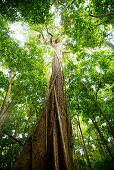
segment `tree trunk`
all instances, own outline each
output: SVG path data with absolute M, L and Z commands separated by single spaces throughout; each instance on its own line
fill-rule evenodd
M 72 141 L 71 136 L 72 132 L 68 116 L 65 111 L 64 92 L 64 80 L 61 66 L 62 54 L 59 47 L 59 43 L 57 44 L 52 44 L 52 46 L 54 50 L 54 55 L 52 65 L 52 74 L 48 88 L 46 96 L 45 108 L 44 109 L 40 115 L 36 126 L 30 137 L 27 140 L 24 147 L 22 152 L 12 168 L 14 170 L 38 170 L 44 170 L 48 169 L 53 170 L 60 170 L 58 169 L 67 170 L 71 170 L 73 169 L 72 164 Z
M 97 123 L 93 117 L 92 120 L 92 121 L 101 139 L 105 145 L 112 159 L 113 159 L 113 156 L 111 152 L 109 147 L 108 146 L 107 142 L 104 138 L 97 124 Z
M 86 83 L 82 82 L 84 86 L 89 92 L 93 101 L 96 105 L 105 119 L 108 125 L 109 125 L 110 131 L 114 139 L 114 130 L 112 124 L 111 125 L 110 121 L 104 112 L 99 105 L 97 101 L 94 97 L 92 93 L 89 89 L 85 84 Z
M 9 109 L 12 103 L 12 101 L 8 106 L 7 108 L 7 106 L 11 91 L 12 83 L 12 81 L 16 75 L 16 73 L 13 77 L 13 70 L 11 70 L 9 75 L 8 82 L 8 86 L 5 98 L 3 102 L 3 104 L 0 111 L 0 129 L 2 125 L 3 124 L 6 117 Z
M 96 135 L 98 144 L 96 143 L 97 148 L 101 148 L 99 149 L 98 150 L 101 156 L 98 157 L 101 157 L 102 160 L 103 156 L 105 157 L 107 155 L 106 150 L 106 149 L 102 143 L 102 142 L 99 135 L 97 130 L 95 129 L 94 131 Z M 94 139 L 94 138 L 93 137 L 93 139 Z M 100 146 L 99 147 L 99 145 L 100 145 Z M 101 152 L 101 150 L 102 150 L 102 151 Z
M 83 134 L 81 129 L 79 117 L 78 116 L 79 127 L 80 131 L 83 144 L 84 149 L 84 153 L 88 164 L 89 169 L 92 170 L 91 164 L 89 158 L 87 150 L 85 144 Z

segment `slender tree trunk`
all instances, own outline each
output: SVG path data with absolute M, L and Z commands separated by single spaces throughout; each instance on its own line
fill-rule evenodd
M 92 170 L 91 164 L 89 158 L 87 150 L 85 144 L 83 134 L 81 128 L 79 117 L 78 116 L 79 127 L 81 135 L 84 148 L 84 151 L 85 155 L 88 165 L 89 169 Z
M 76 162 L 77 162 L 76 166 L 77 170 L 79 170 L 79 153 L 79 152 L 75 154 L 77 154 L 77 158 Z M 76 129 L 77 127 L 77 131 L 78 141 L 79 139 L 79 130 L 77 125 Z
M 23 146 L 23 145 L 20 140 L 16 139 L 19 127 L 19 124 L 17 123 L 14 136 L 13 136 L 8 133 L 4 133 L 6 134 L 14 140 L 12 143 L 12 145 L 11 145 L 7 154 L 9 155 L 9 162 L 8 169 L 12 169 L 11 168 L 13 164 L 13 159 L 14 147 L 16 143 L 18 143 Z
M 0 115 L 3 115 L 4 112 L 7 106 L 7 105 L 9 98 L 11 90 L 12 82 L 11 82 L 13 71 L 11 71 L 8 79 L 8 87 L 4 101 L 0 112 Z
M 101 139 L 97 130 L 96 129 L 94 130 L 97 137 L 98 144 L 100 145 L 100 148 L 97 144 L 97 148 L 98 146 L 101 150 L 102 149 L 103 154 L 100 153 L 102 159 L 102 155 L 105 155 L 103 156 L 107 155 L 106 150 L 106 149 L 103 144 L 102 145 Z
M 112 159 L 113 159 L 113 156 L 111 152 L 109 147 L 108 146 L 107 142 L 104 138 L 97 124 L 97 123 L 93 117 L 92 120 L 92 121 L 97 131 L 98 132 L 101 139 L 105 145 Z
M 105 119 L 106 120 L 108 125 L 109 125 L 110 131 L 114 139 L 114 131 L 113 127 L 108 118 L 104 112 L 99 105 L 97 101 L 94 97 L 92 93 L 89 89 L 85 84 L 86 83 L 82 82 L 84 86 L 89 92 L 93 101 L 96 105 Z
M 5 98 L 3 102 L 2 109 L 1 107 L 0 114 L 0 128 L 4 122 L 5 119 L 7 115 L 7 112 L 11 105 L 9 103 L 8 109 L 7 106 L 11 91 L 12 83 L 13 78 L 17 75 L 15 74 L 12 78 L 13 72 L 13 70 L 11 70 L 9 75 L 8 82 L 8 87 Z
M 32 124 L 33 118 L 33 114 L 32 114 L 30 126 L 28 133 L 28 137 L 30 135 L 31 131 Z

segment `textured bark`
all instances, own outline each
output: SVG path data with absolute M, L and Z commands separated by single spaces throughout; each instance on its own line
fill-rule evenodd
M 59 48 L 59 43 L 57 44 L 51 44 L 54 49 L 54 55 L 52 65 L 52 74 L 48 88 L 46 96 L 45 108 L 44 109 L 40 115 L 36 126 L 34 130 L 31 135 L 26 142 L 24 147 L 19 157 L 15 163 L 12 169 L 15 170 L 47 170 L 45 169 L 52 170 L 60 170 L 58 169 L 67 170 L 71 170 L 73 169 L 72 164 L 72 148 L 71 150 L 72 142 L 71 134 L 72 132 L 71 127 L 70 125 L 68 116 L 65 111 L 64 92 L 64 80 L 61 65 L 61 60 L 62 54 Z

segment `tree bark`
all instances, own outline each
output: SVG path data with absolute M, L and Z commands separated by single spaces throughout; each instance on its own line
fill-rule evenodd
M 48 89 L 46 94 L 46 98 L 45 105 L 44 109 L 40 115 L 36 126 L 31 135 L 27 140 L 24 147 L 22 152 L 19 157 L 15 163 L 13 167 L 13 170 L 23 170 L 27 169 L 38 170 L 36 169 L 43 170 L 49 169 L 51 170 L 55 169 L 56 170 L 62 169 L 63 170 L 71 170 L 73 169 L 72 162 L 72 140 L 71 136 L 72 132 L 71 127 L 70 125 L 68 116 L 65 110 L 64 91 L 64 79 L 61 64 L 62 66 L 61 60 L 62 62 L 62 53 L 60 49 L 60 45 L 61 43 L 54 44 L 53 41 L 53 37 L 50 33 L 51 39 L 50 43 L 54 50 L 54 53 L 52 65 L 52 73 L 49 84 Z

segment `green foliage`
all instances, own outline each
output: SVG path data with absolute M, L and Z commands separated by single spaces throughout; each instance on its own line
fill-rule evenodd
M 73 133 L 73 137 L 74 151 L 76 152 L 74 156 L 78 155 L 77 150 L 79 151 L 82 146 L 82 141 L 76 136 L 79 136 L 78 131 L 77 133 L 76 127 L 78 126 L 76 117 L 77 115 L 82 119 L 81 124 L 81 126 L 86 146 L 93 169 L 98 169 L 102 168 L 107 169 L 108 166 L 111 168 L 113 165 L 112 161 L 109 155 L 108 160 L 109 161 L 106 161 L 107 159 L 106 155 L 108 155 L 108 153 L 107 149 L 102 142 L 101 138 L 98 139 L 99 135 L 98 133 L 96 137 L 96 133 L 95 127 L 92 123 L 93 116 L 97 122 L 97 124 L 106 141 L 110 138 L 111 134 L 108 126 L 106 126 L 106 122 L 104 118 L 101 114 L 98 108 L 93 101 L 89 91 L 85 88 L 82 82 L 84 81 L 84 83 L 92 93 L 95 99 L 97 95 L 97 101 L 100 105 L 102 109 L 106 114 L 109 119 L 112 123 L 113 124 L 113 88 L 113 72 L 112 68 L 113 58 L 113 52 L 112 52 L 108 50 L 98 50 L 94 52 L 90 53 L 87 52 L 82 50 L 82 51 L 76 53 L 72 59 L 71 61 L 67 62 L 64 68 L 64 72 L 66 81 L 67 93 L 69 99 L 69 103 L 71 110 L 70 110 L 72 117 Z M 103 148 L 100 147 L 99 141 L 101 142 L 105 150 L 105 156 L 103 156 L 104 154 Z M 112 143 L 108 142 L 108 146 L 113 147 Z M 109 166 L 107 162 L 111 161 Z M 110 78 L 108 80 L 108 74 Z M 80 167 L 81 170 L 84 167 Z M 111 151 L 112 151 L 113 154 L 113 148 Z M 111 73 L 110 75 L 107 73 Z M 77 161 L 76 164 L 77 166 Z
M 113 12 L 113 2 L 110 0 L 102 0 L 104 1 L 100 0 L 90 0 L 90 2 L 89 6 L 93 8 L 91 11 L 93 10 L 93 13 L 94 11 L 96 15 L 110 13 L 108 12 Z
M 107 157 L 103 160 L 98 162 L 97 160 L 96 164 L 95 162 L 93 168 L 94 170 L 98 170 L 102 169 L 105 170 L 109 170 L 107 169 L 112 170 L 114 167 L 114 162 L 108 157 Z
M 27 0 L 20 1 L 14 0 L 5 1 L 3 0 L 0 3 L 0 11 L 2 15 L 7 16 L 7 18 L 12 20 L 12 21 L 21 19 L 22 21 L 22 17 L 28 22 L 33 24 L 34 23 L 44 23 L 46 19 L 48 19 L 50 16 L 49 12 L 50 6 L 50 0 L 31 0 L 33 1 L 29 0 L 25 1 Z M 21 17 L 20 15 L 21 13 Z
M 95 15 L 93 16 L 112 12 L 113 7 L 112 6 L 112 2 L 107 0 L 108 1 L 90 1 L 90 3 L 86 2 L 77 1 L 73 1 L 68 7 L 63 4 L 61 4 L 61 24 L 63 25 L 65 33 L 69 36 L 69 38 L 67 42 L 71 49 L 75 52 L 80 50 L 80 49 L 85 47 L 89 48 L 94 48 L 97 46 L 101 46 L 101 44 L 105 42 L 106 34 L 106 30 L 109 25 L 109 24 L 113 24 L 113 13 L 112 15 L 108 15 L 104 17 L 100 17 L 96 18 L 97 17 L 93 17 L 89 14 Z M 101 13 L 97 12 L 100 11 Z

